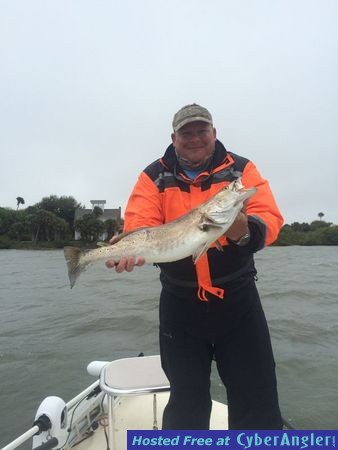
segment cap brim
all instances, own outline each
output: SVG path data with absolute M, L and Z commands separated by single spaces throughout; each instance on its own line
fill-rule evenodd
M 207 123 L 211 125 L 213 125 L 213 122 L 210 120 L 204 117 L 198 116 L 194 117 L 190 117 L 185 119 L 173 128 L 175 132 L 177 131 L 185 125 L 189 123 L 195 122 L 199 122 L 198 121 Z

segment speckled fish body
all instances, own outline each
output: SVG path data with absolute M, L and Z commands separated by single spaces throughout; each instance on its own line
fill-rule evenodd
M 195 262 L 207 251 L 211 244 L 218 240 L 227 230 L 231 226 L 239 212 L 243 207 L 243 202 L 256 192 L 256 188 L 244 189 L 239 178 L 222 189 L 210 199 L 174 221 L 155 227 L 147 227 L 138 229 L 124 235 L 114 244 L 85 251 L 75 247 L 65 247 L 64 252 L 68 267 L 68 271 L 71 287 L 73 287 L 78 277 L 87 266 L 98 261 L 111 259 L 118 261 L 123 257 L 145 258 L 146 263 L 163 263 L 176 261 L 191 256 Z

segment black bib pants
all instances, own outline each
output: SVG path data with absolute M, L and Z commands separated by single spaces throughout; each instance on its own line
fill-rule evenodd
M 227 291 L 223 300 L 213 297 L 207 302 L 200 301 L 196 296 L 196 290 L 163 286 L 160 301 L 160 347 L 162 366 L 170 382 L 171 388 L 170 398 L 163 415 L 163 429 L 209 429 L 211 408 L 210 385 L 211 362 L 215 358 L 218 372 L 227 392 L 229 421 L 229 429 L 259 430 L 282 429 L 282 421 L 278 401 L 275 366 L 268 327 L 254 280 L 250 279 Z

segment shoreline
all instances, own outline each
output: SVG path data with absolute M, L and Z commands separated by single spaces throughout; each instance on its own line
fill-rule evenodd
M 58 250 L 62 249 L 66 246 L 72 246 L 87 249 L 96 248 L 98 243 L 91 243 L 80 241 L 60 241 L 56 242 L 54 241 L 50 241 L 34 243 L 30 241 L 26 241 L 18 242 L 12 241 L 7 244 L 0 247 L 0 251 L 3 250 Z
M 3 250 L 61 250 L 67 246 L 72 246 L 81 248 L 85 249 L 89 249 L 98 248 L 97 243 L 90 243 L 82 241 L 56 242 L 41 242 L 35 244 L 29 241 L 25 241 L 21 242 L 10 242 L 9 245 L 0 246 L 0 251 Z M 298 246 L 303 247 L 333 247 L 338 245 L 334 244 L 323 244 L 319 243 L 310 245 L 308 244 L 295 243 L 289 244 L 281 244 L 276 243 L 267 247 L 294 247 Z

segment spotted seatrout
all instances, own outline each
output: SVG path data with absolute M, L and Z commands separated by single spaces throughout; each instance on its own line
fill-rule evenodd
M 227 230 L 231 226 L 239 212 L 243 207 L 243 202 L 256 192 L 256 188 L 244 189 L 240 177 L 222 189 L 210 199 L 174 221 L 155 227 L 140 228 L 124 235 L 114 244 L 91 250 L 84 250 L 74 247 L 65 247 L 64 252 L 68 267 L 68 273 L 71 287 L 73 287 L 78 277 L 87 266 L 98 261 L 111 259 L 118 261 L 123 257 L 144 257 L 147 263 L 163 263 L 176 261 L 191 256 L 195 262 L 207 251 L 211 244 L 217 241 Z

